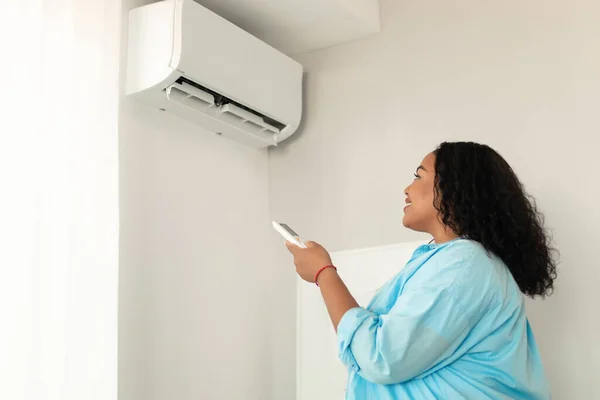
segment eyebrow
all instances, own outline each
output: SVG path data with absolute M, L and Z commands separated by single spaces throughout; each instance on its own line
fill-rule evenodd
M 427 169 L 421 165 L 416 169 L 416 172 L 420 171 L 418 170 L 422 170 L 426 172 L 427 172 Z

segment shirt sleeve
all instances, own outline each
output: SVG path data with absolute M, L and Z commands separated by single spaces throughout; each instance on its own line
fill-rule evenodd
M 394 384 L 425 376 L 450 362 L 456 357 L 455 352 L 471 329 L 471 318 L 476 305 L 465 310 L 464 301 L 458 302 L 455 297 L 444 288 L 430 287 L 416 288 L 401 294 L 388 314 L 378 315 L 363 308 L 353 308 L 345 313 L 338 326 L 339 357 L 343 363 L 368 381 L 378 384 Z

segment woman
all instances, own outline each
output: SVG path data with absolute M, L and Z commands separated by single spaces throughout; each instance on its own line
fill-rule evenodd
M 434 242 L 419 247 L 403 270 L 379 290 L 367 308 L 360 308 L 332 266 L 329 254 L 322 246 L 310 241 L 306 250 L 287 243 L 288 248 L 293 254 L 297 272 L 305 281 L 317 283 L 338 336 L 340 358 L 349 370 L 347 399 L 546 399 L 550 396 L 539 353 L 525 313 L 523 294 L 533 297 L 551 293 L 556 275 L 556 260 L 543 226 L 542 217 L 510 167 L 502 157 L 488 146 L 463 142 L 441 144 L 437 150 L 426 156 L 416 171 L 414 181 L 405 191 L 406 205 L 403 223 L 409 229 L 430 234 Z

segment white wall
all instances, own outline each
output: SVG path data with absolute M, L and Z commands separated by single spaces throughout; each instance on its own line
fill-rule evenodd
M 303 133 L 269 153 L 270 195 L 272 214 L 286 221 L 300 233 L 322 243 L 332 251 L 421 239 L 417 235 L 401 227 L 403 192 L 421 158 L 443 140 L 473 140 L 487 143 L 502 153 L 510 162 L 546 214 L 563 256 L 555 295 L 548 300 L 528 303 L 529 311 L 556 399 L 590 398 L 590 393 L 600 393 L 595 379 L 600 372 L 600 315 L 597 311 L 600 276 L 594 243 L 600 220 L 598 208 L 600 160 L 597 154 L 600 126 L 597 110 L 600 98 L 600 3 L 589 1 L 506 2 L 382 0 L 382 35 L 298 58 L 308 68 Z M 280 282 L 290 294 L 279 301 L 287 307 L 293 304 L 293 278 Z
M 278 315 L 283 312 L 277 302 L 277 282 L 283 270 L 272 262 L 273 247 L 281 244 L 272 231 L 269 218 L 267 152 L 254 150 L 200 129 L 194 125 L 125 98 L 121 98 L 120 117 L 121 223 L 119 331 L 119 400 L 207 399 L 246 400 L 285 399 L 288 392 L 293 394 L 294 358 L 287 358 L 288 365 L 278 362 L 279 349 L 269 341 L 278 334 Z M 125 13 L 123 28 L 123 56 L 126 51 L 127 18 Z M 125 0 L 123 11 L 146 2 Z M 294 345 L 293 332 L 288 335 L 291 355 Z M 126 58 L 122 57 L 123 78 Z M 287 382 L 279 376 L 290 376 Z M 291 387 L 280 386 L 289 382 Z

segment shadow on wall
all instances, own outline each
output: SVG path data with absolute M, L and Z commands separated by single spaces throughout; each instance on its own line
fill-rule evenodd
M 307 97 L 308 91 L 308 87 L 307 83 L 308 73 L 304 71 L 303 75 L 302 86 L 302 114 L 299 126 L 294 134 L 284 141 L 279 143 L 276 148 L 270 148 L 270 151 L 280 151 L 286 153 L 288 146 L 292 146 L 299 140 L 301 135 L 302 135 L 308 119 L 308 102 Z

